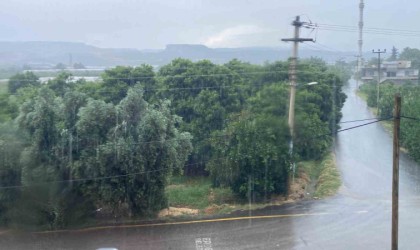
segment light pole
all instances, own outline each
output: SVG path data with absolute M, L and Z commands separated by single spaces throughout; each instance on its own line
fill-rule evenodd
M 293 150 L 294 130 L 295 109 L 295 101 L 296 87 L 299 86 L 310 86 L 318 84 L 318 82 L 309 82 L 311 83 L 301 84 L 295 84 L 291 83 L 290 86 L 290 99 L 289 112 L 288 123 L 290 131 L 291 138 L 289 146 L 289 151 L 292 161 L 291 165 L 292 169 L 292 182 L 294 182 L 295 170 L 295 163 L 293 160 Z

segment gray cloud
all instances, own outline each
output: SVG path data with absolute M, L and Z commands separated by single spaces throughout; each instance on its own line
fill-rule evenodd
M 22 41 L 35 40 L 58 41 L 78 41 L 102 47 L 161 48 L 170 43 L 202 43 L 213 47 L 262 46 L 287 46 L 278 40 L 283 37 L 288 37 L 292 35 L 290 23 L 295 15 L 302 15 L 303 19 L 321 23 L 357 26 L 358 18 L 358 0 L 249 0 L 101 0 L 76 0 L 68 1 L 46 0 L 1 0 L 0 5 L 0 28 L 1 40 L 7 41 L 14 40 Z M 418 23 L 420 17 L 417 15 L 420 3 L 414 0 L 367 0 L 365 12 L 367 27 L 377 27 L 399 29 L 417 29 L 413 24 Z M 302 35 L 316 38 L 319 43 L 332 49 L 343 50 L 357 50 L 357 33 L 322 31 L 317 33 L 306 30 Z M 408 46 L 416 47 L 419 42 L 420 37 L 385 36 L 365 34 L 365 50 L 373 48 L 389 48 L 393 45 L 402 48 Z

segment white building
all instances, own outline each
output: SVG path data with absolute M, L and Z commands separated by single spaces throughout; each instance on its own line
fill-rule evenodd
M 419 78 L 419 70 L 411 68 L 411 61 L 391 61 L 387 62 L 383 62 L 381 65 L 381 74 L 380 81 L 382 82 L 387 81 L 391 81 L 398 84 L 403 83 L 410 82 L 417 83 Z M 361 73 L 361 78 L 363 82 L 372 81 L 378 81 L 378 68 L 376 64 L 372 66 L 364 67 Z

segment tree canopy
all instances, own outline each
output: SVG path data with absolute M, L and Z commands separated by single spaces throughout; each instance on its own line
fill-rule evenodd
M 331 67 L 317 57 L 300 61 L 296 102 L 296 122 L 293 155 L 289 150 L 291 136 L 287 123 L 289 106 L 288 61 L 254 65 L 236 60 L 220 65 L 204 60 L 195 62 L 179 58 L 156 70 L 150 64 L 133 67 L 120 66 L 104 71 L 100 82 L 75 81 L 70 73 L 62 72 L 56 77 L 41 85 L 33 73 L 18 74 L 10 79 L 9 92 L 2 95 L 0 101 L 5 106 L 0 109 L 0 153 L 3 159 L 0 163 L 0 223 L 41 228 L 57 229 L 86 221 L 103 208 L 114 216 L 141 217 L 153 216 L 167 205 L 166 189 L 171 176 L 196 175 L 211 179 L 214 186 L 228 186 L 237 197 L 259 201 L 274 195 L 285 194 L 288 190 L 291 162 L 320 159 L 330 150 L 333 134 L 337 129 L 346 96 L 340 91 L 350 74 L 345 61 Z M 305 86 L 309 82 L 318 82 L 317 86 Z

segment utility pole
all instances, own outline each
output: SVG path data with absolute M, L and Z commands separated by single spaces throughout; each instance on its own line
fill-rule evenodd
M 294 128 L 295 101 L 297 78 L 297 72 L 296 72 L 298 52 L 298 44 L 301 42 L 307 42 L 309 41 L 314 42 L 314 39 L 308 38 L 300 38 L 300 28 L 308 23 L 300 21 L 300 16 L 296 16 L 296 17 L 292 24 L 295 27 L 294 32 L 294 37 L 292 38 L 281 39 L 282 41 L 287 42 L 293 42 L 293 48 L 289 71 L 290 91 L 289 115 L 288 119 L 288 123 L 290 131 L 291 139 L 289 147 L 290 147 L 290 154 L 293 155 L 293 150 Z M 294 182 L 295 169 L 295 165 L 293 161 L 292 165 L 293 173 L 292 177 Z
M 392 190 L 392 250 L 398 250 L 398 220 L 399 184 L 399 163 L 400 145 L 399 141 L 400 133 L 401 97 L 400 94 L 396 94 L 394 102 L 394 117 L 393 140 L 393 167 Z
M 365 5 L 364 2 L 364 0 L 360 0 L 359 9 L 359 24 L 358 22 L 359 30 L 359 36 L 358 45 L 359 49 L 358 53 L 358 73 L 360 76 L 360 72 L 359 71 L 362 69 L 363 65 L 363 36 L 364 18 L 363 13 Z
M 359 88 L 359 78 L 361 78 L 360 67 L 360 59 L 359 61 L 360 55 L 355 55 L 353 56 L 357 58 L 356 73 L 356 85 L 358 91 Z
M 378 51 L 372 50 L 373 53 L 378 54 L 378 75 L 377 92 L 377 115 L 379 118 L 379 95 L 380 87 L 379 89 L 381 78 L 381 55 L 382 53 L 386 53 L 386 49 L 382 51 L 380 49 L 376 50 Z

